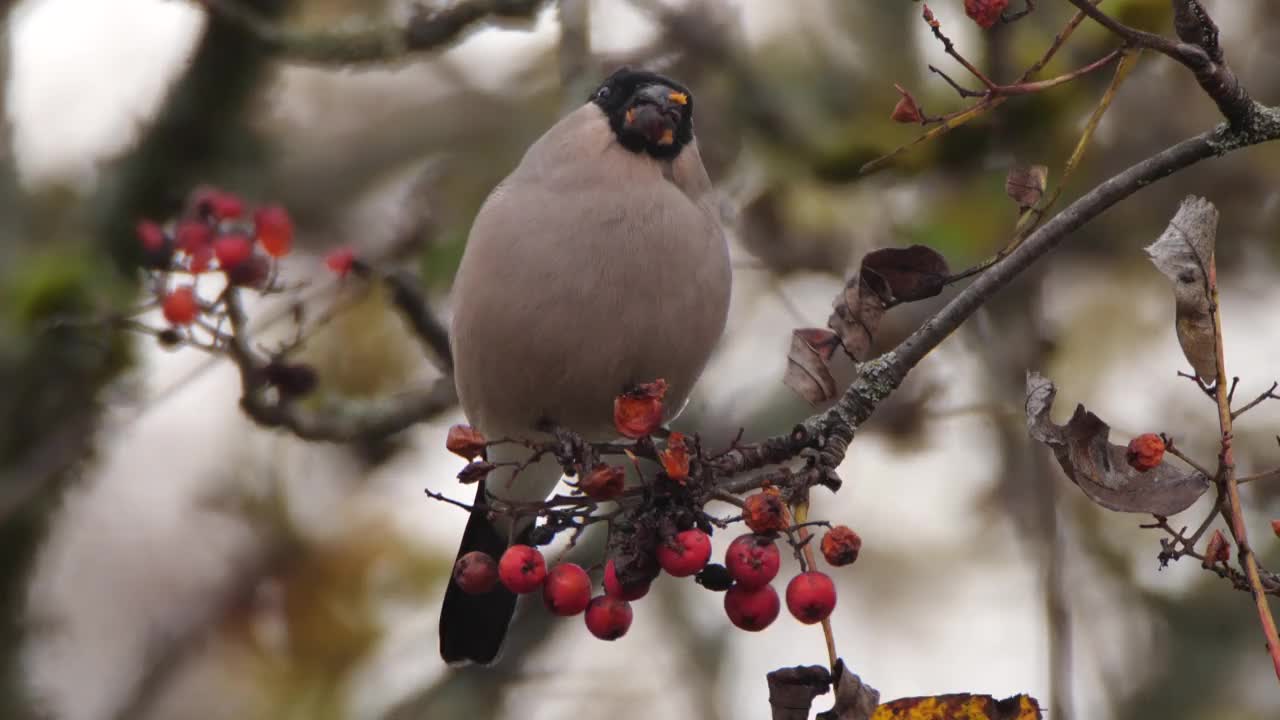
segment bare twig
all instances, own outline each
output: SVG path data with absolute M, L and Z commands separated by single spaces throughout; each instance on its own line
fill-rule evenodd
M 1273 385 L 1266 391 L 1247 404 L 1240 408 L 1231 412 L 1231 420 L 1237 419 L 1242 415 L 1268 399 L 1273 399 L 1280 400 L 1280 395 L 1275 394 L 1278 387 L 1280 389 L 1280 382 L 1273 382 Z

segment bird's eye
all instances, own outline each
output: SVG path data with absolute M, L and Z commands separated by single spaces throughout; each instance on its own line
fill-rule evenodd
M 608 86 L 603 86 L 597 91 L 596 96 L 600 99 L 607 99 L 610 94 L 610 90 Z

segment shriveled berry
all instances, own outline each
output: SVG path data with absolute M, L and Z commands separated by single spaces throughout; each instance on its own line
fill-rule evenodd
M 350 248 L 340 247 L 332 250 L 326 255 L 325 260 L 326 266 L 334 273 L 340 277 L 345 277 L 355 266 L 356 261 L 354 252 Z
M 633 614 L 629 601 L 605 594 L 595 597 L 589 603 L 586 609 L 585 622 L 589 630 L 595 637 L 608 641 L 613 641 L 625 635 L 632 622 Z
M 484 435 L 472 426 L 461 424 L 450 426 L 446 440 L 446 449 L 466 460 L 471 460 L 484 454 L 487 441 Z
M 860 536 L 849 527 L 841 525 L 830 529 L 824 535 L 821 542 L 821 549 L 824 557 L 829 564 L 837 567 L 851 564 L 855 562 L 860 552 L 862 542 Z
M 770 584 L 756 588 L 748 588 L 735 584 L 725 593 L 724 606 L 727 615 L 733 624 L 740 629 L 755 632 L 765 629 L 777 618 L 780 610 L 780 601 L 777 593 Z
M 253 252 L 253 246 L 246 236 L 238 234 L 229 234 L 217 238 L 214 242 L 214 253 L 221 269 L 225 271 L 229 271 L 241 265 L 251 257 Z
M 650 383 L 645 383 L 615 398 L 614 411 L 614 421 L 616 429 L 625 437 L 636 439 L 648 436 L 660 426 L 662 421 L 662 402 L 668 387 L 666 380 L 658 379 Z
M 530 593 L 540 588 L 547 576 L 547 570 L 542 553 L 535 548 L 527 545 L 512 545 L 504 553 L 499 562 L 499 579 L 511 591 L 518 594 Z
M 259 208 L 254 215 L 255 232 L 257 240 L 267 254 L 273 257 L 284 257 L 291 251 L 294 231 L 292 221 L 288 213 L 282 206 L 276 205 Z
M 277 389 L 283 396 L 292 397 L 299 397 L 312 391 L 318 383 L 318 377 L 315 369 L 308 365 L 297 363 L 287 363 L 281 360 L 272 360 L 263 370 L 263 377 L 266 382 Z
M 744 502 L 743 514 L 745 523 L 754 533 L 766 533 L 782 531 L 787 528 L 788 524 L 786 507 L 780 496 L 774 491 L 765 490 L 747 497 Z
M 600 501 L 612 499 L 618 496 L 623 491 L 625 482 L 625 471 L 620 467 L 601 463 L 596 465 L 580 482 L 578 487 L 589 498 Z
M 457 479 L 464 484 L 471 484 L 479 481 L 483 479 L 496 467 L 494 464 L 484 460 L 476 460 L 465 466 L 457 475 Z
M 188 286 L 184 286 L 175 289 L 162 300 L 162 314 L 171 325 L 189 325 L 194 322 L 199 313 L 198 301 L 193 288 Z
M 546 607 L 554 614 L 561 616 L 570 616 L 578 614 L 585 610 L 591 599 L 591 583 L 588 575 L 582 567 L 573 563 L 561 563 L 550 570 L 546 577 L 543 587 L 543 597 Z
M 659 565 L 669 574 L 676 577 L 685 577 L 697 573 L 708 561 L 712 552 L 710 536 L 698 529 L 691 529 L 680 532 L 665 541 L 658 544 L 656 555 Z
M 747 588 L 754 588 L 768 584 L 778 573 L 780 566 L 780 553 L 776 543 L 770 537 L 753 534 L 744 534 L 733 541 L 726 550 L 725 565 L 736 582 Z
M 730 572 L 724 565 L 709 563 L 695 575 L 695 582 L 707 589 L 716 592 L 722 592 L 727 590 L 734 584 L 734 580 Z
M 1153 469 L 1161 463 L 1166 447 L 1164 440 L 1158 435 L 1153 433 L 1146 433 L 1133 438 L 1128 445 L 1126 458 L 1129 465 L 1140 472 L 1144 472 Z
M 922 122 L 923 115 L 918 104 L 912 95 L 900 86 L 895 84 L 896 88 L 900 94 L 900 98 L 891 113 L 891 119 L 897 123 L 914 124 Z
M 611 557 L 605 564 L 603 586 L 606 594 L 613 597 L 628 601 L 638 600 L 646 595 L 649 591 L 651 583 L 650 581 L 632 583 L 624 586 L 619 580 L 616 573 L 616 566 L 614 561 Z
M 498 563 L 489 554 L 479 551 L 471 551 L 459 557 L 454 566 L 453 577 L 454 581 L 465 593 L 474 595 L 489 593 L 498 582 Z
M 786 589 L 786 598 L 788 607 L 793 616 L 805 624 L 812 624 L 822 621 L 830 615 L 836 604 L 836 592 L 833 582 L 826 574 L 816 571 L 810 571 L 798 575 L 791 580 Z
M 659 453 L 659 459 L 664 470 L 669 479 L 683 485 L 688 480 L 690 467 L 690 455 L 684 435 L 678 432 L 672 432 L 666 442 L 666 448 Z

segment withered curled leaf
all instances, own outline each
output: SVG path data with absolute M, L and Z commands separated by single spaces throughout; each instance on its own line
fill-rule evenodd
M 932 249 L 920 244 L 904 248 L 887 248 L 873 251 L 864 256 L 859 272 L 850 279 L 842 293 L 835 299 L 833 312 L 827 324 L 838 335 L 845 350 L 855 361 L 865 361 L 873 339 L 885 311 L 895 304 L 920 300 L 935 296 L 941 292 L 950 274 L 945 258 Z
M 1056 390 L 1052 382 L 1033 371 L 1027 378 L 1026 414 L 1029 433 L 1035 439 L 1050 447 L 1067 476 L 1092 500 L 1102 506 L 1115 511 L 1170 516 L 1187 509 L 1210 487 L 1210 479 L 1198 471 L 1183 469 L 1163 461 L 1150 470 L 1141 473 L 1127 463 L 1127 447 L 1108 443 L 1110 427 L 1080 404 L 1066 426 L 1055 425 L 1049 418 Z
M 1007 174 L 1005 188 L 1006 194 L 1017 203 L 1020 209 L 1025 210 L 1037 204 L 1040 200 L 1047 187 L 1048 169 L 1046 165 L 1033 165 L 1029 166 L 1016 166 L 1010 169 Z
M 1216 378 L 1216 346 L 1209 288 L 1214 278 L 1214 251 L 1219 214 L 1215 206 L 1204 198 L 1189 195 L 1181 204 L 1164 232 L 1146 251 L 1154 265 L 1173 282 L 1177 336 L 1185 356 L 1197 375 L 1204 380 Z
M 785 385 L 815 406 L 834 397 L 838 390 L 829 365 L 836 348 L 840 346 L 840 340 L 832 331 L 818 328 L 801 328 L 793 331 L 791 346 L 788 355 L 788 364 L 784 379 Z

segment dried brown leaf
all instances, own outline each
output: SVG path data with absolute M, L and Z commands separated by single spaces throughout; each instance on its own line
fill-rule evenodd
M 784 379 L 786 385 L 809 402 L 815 405 L 833 398 L 837 392 L 836 383 L 830 369 L 830 362 L 836 349 L 840 344 L 840 339 L 831 330 L 816 328 L 801 328 L 793 331 L 791 346 L 788 355 L 788 364 Z
M 874 251 L 864 257 L 859 271 L 848 283 L 834 303 L 834 310 L 828 321 L 828 326 L 837 333 L 846 352 L 856 361 L 865 361 L 873 339 L 885 311 L 894 304 L 919 300 L 935 296 L 941 292 L 950 273 L 945 258 L 927 246 L 916 245 L 906 248 L 887 248 Z
M 1047 187 L 1048 167 L 1044 165 L 1015 166 L 1008 171 L 1005 188 L 1006 194 L 1018 204 L 1020 209 L 1025 210 L 1036 205 L 1042 197 Z
M 1140 472 L 1127 463 L 1127 448 L 1108 442 L 1110 427 L 1080 404 L 1066 426 L 1055 425 L 1049 418 L 1056 390 L 1052 382 L 1037 373 L 1029 373 L 1027 381 L 1026 413 L 1029 432 L 1033 438 L 1049 446 L 1066 474 L 1092 501 L 1114 511 L 1172 516 L 1188 508 L 1209 488 L 1210 479 L 1198 471 L 1183 469 L 1163 461 L 1151 470 Z
M 1189 363 L 1200 378 L 1208 380 L 1216 377 L 1216 347 L 1209 289 L 1214 273 L 1214 250 L 1219 215 L 1215 205 L 1203 198 L 1189 196 L 1182 203 L 1162 235 L 1146 250 L 1153 264 L 1173 282 L 1176 318 L 1175 326 L 1179 342 Z

